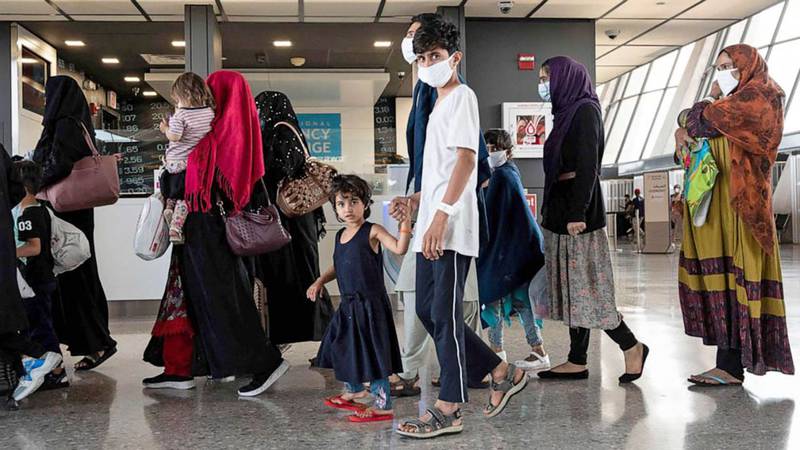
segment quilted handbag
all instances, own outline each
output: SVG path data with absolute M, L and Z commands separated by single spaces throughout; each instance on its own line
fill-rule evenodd
M 145 200 L 143 207 L 138 218 L 134 240 L 134 250 L 137 256 L 144 260 L 149 261 L 159 258 L 165 253 L 170 244 L 169 237 L 169 227 L 163 215 L 164 206 L 161 194 L 156 192 Z
M 252 212 L 244 210 L 232 216 L 226 216 L 221 199 L 216 203 L 225 222 L 226 238 L 233 253 L 240 256 L 253 256 L 268 253 L 279 249 L 291 242 L 291 237 L 281 224 L 279 212 L 275 206 L 269 202 L 269 197 L 267 193 L 267 204 Z M 266 190 L 262 180 L 262 187 Z
M 91 150 L 92 154 L 75 162 L 69 175 L 60 181 L 41 190 L 36 197 L 50 202 L 55 210 L 59 212 L 64 212 L 87 209 L 116 203 L 120 194 L 120 186 L 116 155 L 100 155 L 84 124 L 79 122 L 82 128 L 84 139 Z
M 275 126 L 282 125 L 288 127 L 293 131 L 303 148 L 306 158 L 302 176 L 296 178 L 292 177 L 282 180 L 279 184 L 276 202 L 281 211 L 288 217 L 298 217 L 312 212 L 327 202 L 332 188 L 333 180 L 337 173 L 336 169 L 329 165 L 323 164 L 311 158 L 303 139 L 298 130 L 288 122 L 278 122 Z

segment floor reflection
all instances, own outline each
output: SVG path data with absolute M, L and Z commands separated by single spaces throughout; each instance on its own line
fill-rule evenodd
M 792 377 L 772 373 L 762 377 L 748 376 L 743 388 L 691 388 L 685 377 L 709 368 L 714 362 L 714 348 L 703 347 L 699 339 L 685 337 L 677 297 L 677 256 L 618 254 L 613 255 L 620 309 L 630 327 L 652 349 L 644 376 L 636 385 L 620 387 L 616 379 L 624 370 L 624 361 L 618 347 L 600 332 L 593 333 L 589 353 L 590 380 L 570 382 L 544 382 L 534 379 L 501 416 L 487 421 L 480 412 L 487 399 L 487 391 L 470 390 L 471 403 L 465 407 L 466 431 L 460 435 L 429 442 L 409 442 L 390 431 L 400 418 L 421 414 L 435 399 L 437 391 L 430 386 L 430 374 L 438 372 L 431 354 L 429 371 L 421 373 L 423 388 L 422 398 L 397 400 L 395 424 L 350 424 L 345 413 L 323 407 L 321 399 L 341 389 L 330 370 L 308 369 L 308 359 L 316 353 L 316 344 L 295 344 L 286 356 L 293 368 L 264 396 L 248 400 L 236 398 L 236 389 L 248 380 L 212 384 L 198 378 L 198 388 L 191 391 L 143 391 L 140 380 L 158 372 L 140 360 L 147 341 L 151 320 L 127 320 L 111 324 L 121 351 L 96 372 L 73 375 L 73 386 L 67 390 L 40 393 L 23 402 L 20 412 L 0 412 L 0 448 L 245 448 L 308 449 L 412 448 L 663 449 L 800 449 L 800 418 L 795 413 L 795 402 L 800 401 L 800 381 Z M 782 253 L 790 335 L 796 360 L 800 362 L 800 307 L 792 293 L 800 292 L 800 248 L 786 247 Z M 546 322 L 544 332 L 545 346 L 555 364 L 564 360 L 568 351 L 568 330 L 558 323 Z M 519 324 L 506 331 L 506 349 L 511 360 L 524 357 L 528 350 Z M 402 333 L 402 313 L 398 317 L 398 330 Z

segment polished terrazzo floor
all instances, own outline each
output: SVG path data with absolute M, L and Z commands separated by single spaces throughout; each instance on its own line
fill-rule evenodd
M 635 385 L 620 387 L 615 379 L 624 369 L 621 353 L 608 338 L 595 332 L 590 349 L 590 380 L 567 382 L 544 382 L 534 379 L 499 417 L 485 420 L 479 413 L 487 392 L 471 390 L 472 401 L 466 408 L 466 430 L 460 435 L 418 443 L 395 435 L 388 424 L 350 424 L 343 414 L 324 407 L 320 399 L 338 392 L 339 386 L 330 373 L 308 369 L 307 359 L 315 353 L 315 344 L 294 345 L 286 354 L 292 368 L 270 391 L 255 399 L 238 399 L 235 390 L 243 381 L 215 385 L 198 379 L 198 388 L 187 392 L 142 390 L 141 379 L 158 372 L 140 360 L 152 322 L 143 320 L 118 321 L 111 324 L 121 352 L 95 372 L 74 375 L 69 390 L 40 393 L 23 402 L 20 412 L 0 412 L 0 449 L 75 448 L 290 448 L 383 448 L 680 449 L 800 449 L 800 413 L 795 413 L 795 403 L 800 401 L 800 379 L 775 373 L 762 377 L 749 376 L 743 388 L 703 389 L 691 388 L 685 377 L 713 366 L 714 349 L 702 347 L 700 340 L 684 336 L 676 291 L 676 255 L 640 255 L 617 253 L 614 261 L 617 278 L 618 304 L 631 328 L 652 350 L 644 377 Z M 800 247 L 784 247 L 783 256 L 790 336 L 796 361 L 800 361 Z M 554 361 L 562 361 L 568 349 L 567 329 L 557 323 L 545 322 L 545 344 Z M 419 412 L 435 398 L 435 389 L 426 387 L 422 399 L 397 400 L 395 411 L 400 418 Z M 510 358 L 524 357 L 525 347 L 521 328 L 517 324 L 506 334 Z

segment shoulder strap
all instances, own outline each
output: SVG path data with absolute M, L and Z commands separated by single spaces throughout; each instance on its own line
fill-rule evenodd
M 95 145 L 94 140 L 90 135 L 84 123 L 80 120 L 74 119 L 80 126 L 86 143 L 89 147 L 93 155 L 97 156 L 99 153 Z
M 306 146 L 305 141 L 296 128 L 291 124 L 285 121 L 281 121 L 276 123 L 274 127 L 276 127 L 279 125 L 283 125 L 291 129 L 296 136 L 302 147 L 304 151 L 306 158 L 310 158 L 310 154 Z

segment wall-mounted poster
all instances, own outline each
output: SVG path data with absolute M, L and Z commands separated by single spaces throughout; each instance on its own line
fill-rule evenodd
M 321 160 L 334 161 L 342 161 L 342 144 L 341 115 L 338 113 L 322 113 L 320 114 L 297 114 L 299 123 L 308 143 L 310 155 Z
M 514 156 L 518 158 L 542 158 L 544 143 L 553 125 L 553 120 L 550 103 L 502 103 L 503 128 L 510 133 L 515 146 Z

